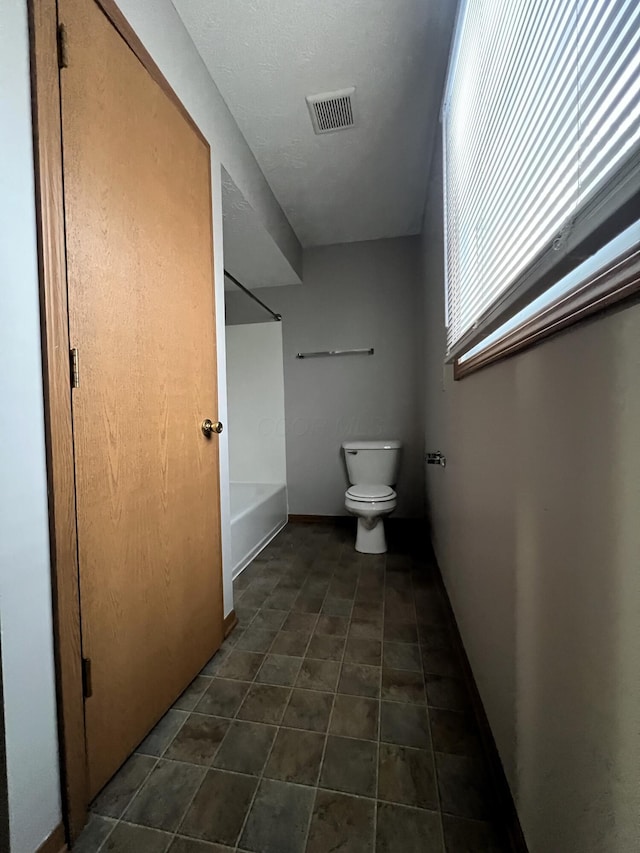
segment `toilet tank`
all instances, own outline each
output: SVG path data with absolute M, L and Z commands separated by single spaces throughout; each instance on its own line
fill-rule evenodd
M 402 444 L 399 440 L 379 440 L 377 441 L 351 441 L 343 442 L 342 446 L 344 450 L 350 484 L 391 485 L 396 485 Z

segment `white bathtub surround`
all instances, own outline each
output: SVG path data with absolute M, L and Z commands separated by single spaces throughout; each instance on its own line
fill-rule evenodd
M 226 331 L 227 376 L 230 466 L 232 572 L 234 579 L 287 522 L 288 506 L 286 480 L 286 456 L 284 418 L 284 378 L 281 323 L 271 321 L 266 323 L 229 326 Z
M 286 483 L 286 462 L 282 322 L 269 321 L 265 323 L 226 326 L 227 381 L 229 436 L 230 481 L 244 483 Z
M 231 482 L 230 486 L 231 496 L 231 543 L 233 574 L 234 579 L 275 536 L 286 525 L 288 514 L 286 484 L 256 484 Z

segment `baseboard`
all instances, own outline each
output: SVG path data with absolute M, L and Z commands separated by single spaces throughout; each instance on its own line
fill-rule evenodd
M 238 619 L 234 609 L 232 609 L 228 615 L 224 619 L 223 627 L 224 635 L 225 640 L 234 629 L 238 623 Z
M 354 516 L 346 515 L 337 516 L 319 515 L 289 514 L 288 518 L 289 522 L 313 524 L 345 524 L 352 520 Z
M 68 853 L 69 848 L 67 847 L 63 825 L 59 824 L 43 842 L 38 848 L 37 853 Z
M 352 514 L 336 515 L 318 515 L 296 514 L 289 514 L 288 521 L 296 523 L 321 524 L 355 525 L 356 519 Z M 388 527 L 414 527 L 424 522 L 419 518 L 387 517 L 384 524 Z
M 453 639 L 461 664 L 473 711 L 478 727 L 483 751 L 488 767 L 496 799 L 498 809 L 497 820 L 504 827 L 512 853 L 529 853 L 511 792 L 485 710 L 458 627 L 454 612 L 439 568 L 434 556 L 434 564 L 436 568 L 436 575 L 444 600 L 449 611 L 453 628 Z

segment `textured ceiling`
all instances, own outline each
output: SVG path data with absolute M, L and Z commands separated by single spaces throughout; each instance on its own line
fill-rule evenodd
M 456 0 L 217 0 L 173 0 L 176 7 L 301 243 L 308 246 L 413 234 L 420 230 L 430 155 L 439 119 L 439 103 Z M 314 134 L 305 100 L 305 95 L 355 86 L 356 128 L 318 136 Z
M 269 233 L 263 227 L 259 217 L 237 187 L 225 169 L 222 170 L 223 247 L 225 268 L 243 284 L 251 289 L 300 283 L 300 279 L 288 262 Z M 231 282 L 225 279 L 225 289 L 238 290 Z

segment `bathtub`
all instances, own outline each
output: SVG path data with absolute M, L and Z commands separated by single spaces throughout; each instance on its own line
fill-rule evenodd
M 288 515 L 287 489 L 285 484 L 255 484 L 230 482 L 231 519 L 231 546 L 234 579 L 286 524 Z

